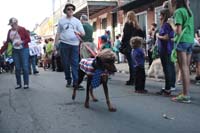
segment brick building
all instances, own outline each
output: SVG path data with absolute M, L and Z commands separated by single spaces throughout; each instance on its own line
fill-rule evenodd
M 162 3 L 167 0 L 90 0 L 68 0 L 76 6 L 76 10 L 73 14 L 78 18 L 80 18 L 81 14 L 85 14 L 89 16 L 90 22 L 93 25 L 94 29 L 94 42 L 97 43 L 98 41 L 98 37 L 104 34 L 105 30 L 110 30 L 111 32 L 111 37 L 113 41 L 116 34 L 122 33 L 123 25 L 125 18 L 127 12 L 131 10 L 135 11 L 137 15 L 141 28 L 146 32 L 150 27 L 151 23 L 155 22 L 159 25 L 159 13 L 162 8 Z M 63 3 L 61 7 L 52 14 L 54 15 L 48 18 L 53 18 L 53 25 L 52 23 L 53 28 L 48 29 L 50 30 L 54 29 L 53 30 L 52 32 L 48 32 L 55 34 L 56 26 L 58 19 L 64 14 L 61 14 L 65 3 Z M 194 14 L 194 16 L 198 16 L 199 15 L 198 8 L 200 4 L 199 0 L 190 0 L 191 2 L 191 8 Z M 199 25 L 200 27 L 200 19 L 199 17 L 195 17 L 195 30 Z M 43 22 L 39 29 L 42 30 L 43 28 L 47 28 Z M 49 25 L 48 21 L 46 21 L 46 25 Z
M 82 1 L 78 0 L 72 0 L 72 4 L 76 5 L 77 9 L 75 12 L 75 16 L 79 18 L 82 13 L 89 15 L 90 21 L 94 28 L 94 41 L 98 43 L 98 37 L 104 34 L 105 30 L 107 30 L 111 31 L 112 40 L 114 41 L 115 34 L 116 35 L 120 33 L 121 34 L 122 33 L 123 25 L 126 14 L 128 11 L 133 10 L 135 11 L 138 17 L 138 20 L 142 29 L 146 32 L 151 24 L 151 23 L 156 22 L 158 23 L 158 14 L 162 6 L 162 3 L 167 0 L 111 0 L 101 1 L 97 0 L 93 1 L 83 0 Z

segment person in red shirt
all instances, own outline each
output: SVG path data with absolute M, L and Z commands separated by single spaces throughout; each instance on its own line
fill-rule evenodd
M 29 50 L 28 43 L 30 42 L 30 38 L 29 34 L 25 28 L 21 26 L 18 25 L 18 21 L 15 17 L 9 19 L 9 24 L 7 24 L 11 26 L 11 30 L 10 28 L 7 35 L 7 39 L 4 43 L 4 44 L 0 50 L 0 54 L 1 54 L 7 49 L 9 41 L 13 46 L 13 57 L 15 65 L 15 74 L 17 82 L 17 87 L 16 85 L 15 89 L 19 89 L 22 87 L 21 80 L 21 71 L 23 71 L 24 89 L 28 89 L 29 87 Z

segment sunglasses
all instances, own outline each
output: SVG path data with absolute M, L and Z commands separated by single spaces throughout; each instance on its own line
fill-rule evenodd
M 74 9 L 72 8 L 67 8 L 67 11 L 74 11 Z

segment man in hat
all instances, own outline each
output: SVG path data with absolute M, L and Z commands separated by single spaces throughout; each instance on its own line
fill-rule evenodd
M 10 18 L 9 20 L 9 24 L 7 24 L 11 26 L 11 28 L 8 32 L 7 37 L 7 39 L 4 44 L 0 51 L 0 55 L 1 54 L 7 49 L 9 43 L 11 43 L 13 46 L 13 56 L 15 67 L 15 74 L 17 81 L 17 85 L 15 89 L 19 89 L 22 87 L 21 80 L 21 70 L 23 71 L 24 89 L 28 89 L 29 87 L 29 48 L 28 44 L 30 41 L 30 37 L 28 32 L 25 28 L 18 25 L 18 20 L 15 18 Z
M 69 87 L 71 84 L 73 78 L 73 86 L 76 86 L 78 82 L 78 78 L 79 58 L 79 51 L 80 37 L 85 35 L 85 32 L 81 23 L 80 20 L 79 20 L 73 16 L 73 12 L 75 11 L 75 7 L 73 4 L 70 3 L 66 4 L 64 9 L 63 11 L 66 15 L 66 16 L 60 19 L 58 23 L 58 27 L 55 39 L 55 47 L 58 43 L 59 45 L 62 63 L 64 68 L 65 78 L 67 80 L 67 84 L 66 87 Z M 71 78 L 71 74 L 70 67 L 71 65 L 72 73 L 72 80 Z

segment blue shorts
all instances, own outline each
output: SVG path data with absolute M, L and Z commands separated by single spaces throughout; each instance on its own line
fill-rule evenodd
M 176 50 L 182 52 L 186 52 L 188 54 L 192 54 L 192 49 L 193 43 L 188 43 L 182 42 L 178 44 Z

